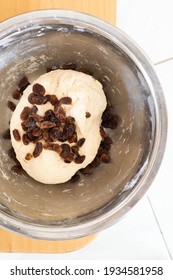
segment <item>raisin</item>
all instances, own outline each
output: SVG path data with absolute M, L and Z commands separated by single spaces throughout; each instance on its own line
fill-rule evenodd
M 64 63 L 61 68 L 64 70 L 75 70 L 76 68 L 77 67 L 75 62 L 67 62 L 69 63 Z
M 32 135 L 36 137 L 42 136 L 43 132 L 41 129 L 36 127 L 32 132 Z
M 5 140 L 10 139 L 11 139 L 10 130 L 11 129 L 7 129 L 3 134 L 2 138 L 3 136 L 3 139 L 7 139 Z
M 30 138 L 26 135 L 28 134 L 23 134 L 22 139 L 24 145 L 28 145 L 30 142 Z
M 71 138 L 70 136 L 68 139 L 69 144 L 70 143 L 76 143 L 77 141 L 77 134 L 75 131 L 74 133 Z
M 65 160 L 69 162 L 70 162 L 74 159 L 74 155 L 69 151 L 71 150 L 69 145 L 67 144 L 62 144 L 61 147 L 62 151 L 60 152 L 60 156 Z
M 35 137 L 33 141 L 33 143 L 37 143 L 39 141 L 43 139 L 42 135 L 38 135 L 40 136 Z
M 86 119 L 87 118 L 91 117 L 91 113 L 87 112 L 85 114 Z
M 103 127 L 112 129 L 116 129 L 117 126 L 119 121 L 119 117 L 115 114 L 114 115 L 113 109 L 112 107 L 108 105 L 103 113 L 102 118 L 102 123 L 101 123 Z
M 56 117 L 54 112 L 52 111 L 54 110 L 49 109 L 51 110 L 47 110 L 45 113 L 44 118 L 45 121 L 50 121 L 58 123 L 60 123 L 59 119 Z
M 56 95 L 51 94 L 53 95 L 48 95 L 49 97 L 48 96 L 48 101 L 54 106 L 58 101 L 58 97 L 57 99 Z
M 25 125 L 23 121 L 21 124 L 22 129 L 26 132 L 28 129 Z
M 78 164 L 84 163 L 83 162 L 85 159 L 85 155 L 79 156 L 81 155 L 77 156 L 75 159 L 75 163 Z
M 60 103 L 63 104 L 68 104 L 66 105 L 71 104 L 72 104 L 72 100 L 71 97 L 63 97 L 60 99 Z
M 55 114 L 58 113 L 60 104 L 60 101 L 59 100 L 55 103 L 54 108 L 54 112 Z
M 84 68 L 80 68 L 79 71 L 85 74 L 92 76 L 94 74 L 90 73 L 92 72 Z
M 93 167 L 94 167 L 94 168 L 99 166 L 101 162 L 100 158 L 96 155 L 96 156 L 92 162 L 91 162 L 90 166 Z
M 32 116 L 36 114 L 38 110 L 39 109 L 35 106 L 34 106 L 30 108 L 30 116 Z
M 53 145 L 55 144 L 49 143 L 45 143 L 43 146 L 43 148 L 49 150 L 53 150 Z
M 22 175 L 24 171 L 21 165 L 15 165 L 11 167 L 11 171 L 15 173 L 15 174 Z
M 34 95 L 32 92 L 28 97 L 28 101 L 32 104 L 40 105 L 44 104 L 44 96 L 40 95 Z
M 53 71 L 59 69 L 61 67 L 54 65 L 56 66 L 47 67 L 47 72 Z
M 65 119 L 66 123 L 74 123 L 75 121 L 76 120 L 72 117 L 71 118 L 70 116 L 66 117 L 66 121 Z
M 34 95 L 33 101 L 34 99 L 34 104 L 39 105 L 45 104 L 44 103 L 44 96 L 40 95 Z
M 64 158 L 64 162 L 67 163 L 71 163 L 74 159 L 74 155 L 72 153 L 68 153 Z
M 30 95 L 29 93 L 28 100 L 30 103 L 31 104 L 35 104 L 34 94 L 32 92 Z
M 8 101 L 7 103 L 7 107 L 12 111 L 14 111 L 16 107 L 16 106 L 12 101 Z
M 71 148 L 70 147 L 68 144 L 63 144 L 61 145 L 62 151 L 67 152 L 69 153 Z
M 75 176 L 74 174 L 70 180 L 71 183 L 74 183 L 79 181 L 80 179 L 80 175 L 79 174 L 75 174 Z
M 27 77 L 25 76 L 19 81 L 18 85 L 20 92 L 22 92 L 29 86 L 27 85 L 31 85 L 30 84 Z
M 45 95 L 45 91 L 46 93 L 45 89 L 41 84 L 37 83 L 33 85 L 32 89 L 34 94 L 37 95 L 43 95 L 41 96 Z
M 110 162 L 110 158 L 108 154 L 105 153 L 101 155 L 101 161 L 105 163 L 109 163 Z
M 49 138 L 49 132 L 50 131 L 47 130 L 43 131 L 43 138 L 44 140 L 48 140 Z
M 16 141 L 20 141 L 21 139 L 20 133 L 19 133 L 18 129 L 14 129 L 12 133 L 13 133 L 14 138 Z
M 106 132 L 105 132 L 103 127 L 101 125 L 100 130 L 100 134 L 103 139 L 107 136 Z
M 79 147 L 75 145 L 71 147 L 71 151 L 76 155 L 79 155 L 78 151 L 79 153 Z
M 13 147 L 11 147 L 8 151 L 8 153 L 7 153 L 10 158 L 16 162 L 18 162 L 17 157 L 16 159 L 16 154 Z
M 37 114 L 33 115 L 33 120 L 34 118 L 35 122 L 40 122 L 44 120 L 44 117 L 41 116 Z
M 63 131 L 64 135 L 66 135 L 67 139 L 69 139 L 74 135 L 76 128 L 75 124 L 73 123 L 71 123 L 67 124 L 69 123 L 65 124 Z
M 34 158 L 38 157 L 41 153 L 43 149 L 43 146 L 41 142 L 37 142 L 34 150 L 33 153 Z
M 82 138 L 78 140 L 77 145 L 78 147 L 82 147 L 83 143 L 84 145 L 85 139 L 86 138 Z
M 52 141 L 56 141 L 60 139 L 58 138 L 61 138 L 61 132 L 59 128 L 53 128 L 50 132 L 50 137 Z
M 24 122 L 25 127 L 29 128 L 35 126 L 36 123 L 33 117 L 30 117 L 25 121 Z
M 26 160 L 31 160 L 32 156 L 32 154 L 31 153 L 27 153 L 25 157 Z
M 81 169 L 80 170 L 81 173 L 85 175 L 90 174 L 94 173 L 93 172 L 93 171 L 90 165 L 86 166 L 85 168 Z
M 43 95 L 43 104 L 46 104 L 49 100 L 49 95 L 45 95 L 44 97 Z
M 12 92 L 12 97 L 17 100 L 19 100 L 21 98 L 21 94 L 19 90 L 17 88 L 16 90 Z
M 20 116 L 21 120 L 25 121 L 25 119 L 26 121 L 29 116 L 30 112 L 30 107 L 26 107 L 28 106 L 24 107 L 24 108 L 21 113 Z
M 26 134 L 29 140 L 29 142 L 33 142 L 35 140 L 35 136 L 32 135 L 32 130 L 31 132 L 27 132 L 27 134 Z
M 58 116 L 58 119 L 63 120 L 65 119 L 66 114 L 64 110 L 64 109 L 60 106 L 59 106 L 55 108 L 54 106 L 54 111 L 57 118 Z
M 57 152 L 58 153 L 59 153 L 61 149 L 59 144 L 53 144 L 53 151 Z
M 44 121 L 39 124 L 39 125 L 41 129 L 45 129 L 54 127 L 57 125 L 53 122 L 49 121 Z

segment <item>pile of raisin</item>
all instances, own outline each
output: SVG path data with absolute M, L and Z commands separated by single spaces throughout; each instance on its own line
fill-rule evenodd
M 73 117 L 67 116 L 65 111 L 62 106 L 64 104 L 71 105 L 73 100 L 69 97 L 64 97 L 59 99 L 54 95 L 46 94 L 45 88 L 40 84 L 37 83 L 33 85 L 32 92 L 28 97 L 28 101 L 32 106 L 28 106 L 23 109 L 20 116 L 22 121 L 21 125 L 24 132 L 22 137 L 17 129 L 14 129 L 12 133 L 16 141 L 22 141 L 25 146 L 32 142 L 35 146 L 33 152 L 25 155 L 25 159 L 29 161 L 30 160 L 37 157 L 42 153 L 43 149 L 50 150 L 59 154 L 62 159 L 67 163 L 74 161 L 77 165 L 81 163 L 85 160 L 85 155 L 80 155 L 80 148 L 85 143 L 85 138 L 78 139 L 76 131 L 75 119 Z M 97 167 L 102 163 L 108 164 L 111 160 L 110 155 L 111 146 L 113 142 L 111 138 L 107 134 L 104 129 L 116 129 L 119 122 L 119 117 L 114 112 L 111 106 L 109 104 L 103 113 L 100 131 L 102 139 L 97 154 L 92 162 L 84 168 L 79 170 L 71 179 L 70 182 L 77 182 L 80 178 L 80 173 L 88 175 L 93 173 L 93 169 Z M 54 66 L 47 68 L 47 72 L 59 69 L 69 69 L 79 71 L 91 75 L 93 74 L 86 69 L 78 68 L 75 62 L 70 62 L 60 65 L 62 66 Z M 18 83 L 18 88 L 12 92 L 12 97 L 16 100 L 20 99 L 24 91 L 30 83 L 25 75 Z M 21 174 L 23 170 L 22 167 L 16 157 L 14 149 L 11 147 L 7 155 L 14 160 L 15 164 L 11 169 L 15 173 Z M 50 102 L 54 109 L 47 110 L 43 116 L 38 115 L 38 106 L 48 103 L 46 102 Z M 12 111 L 14 111 L 16 107 L 15 103 L 9 100 L 7 104 L 8 108 Z M 8 128 L 3 135 L 3 139 L 10 139 L 10 131 Z M 84 117 L 88 118 L 91 116 L 90 112 L 86 112 Z M 60 142 L 59 145 L 56 141 Z

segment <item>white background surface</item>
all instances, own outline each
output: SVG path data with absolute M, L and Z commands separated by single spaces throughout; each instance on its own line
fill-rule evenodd
M 117 0 L 118 12 L 117 26 L 127 33 L 131 37 L 143 48 L 155 65 L 156 70 L 164 91 L 168 112 L 169 126 L 166 150 L 162 165 L 148 193 L 128 214 L 125 218 L 110 228 L 100 233 L 94 241 L 79 251 L 65 254 L 4 254 L 0 253 L 0 259 L 59 259 L 63 260 L 67 259 L 71 260 L 78 259 L 110 259 L 121 260 L 125 259 L 152 260 L 165 260 L 172 259 L 173 253 L 173 187 L 172 183 L 173 165 L 173 79 L 173 1 L 169 0 Z

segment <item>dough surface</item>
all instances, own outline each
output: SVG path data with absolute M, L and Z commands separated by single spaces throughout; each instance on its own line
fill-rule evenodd
M 87 166 L 96 156 L 101 140 L 100 132 L 101 116 L 106 107 L 106 98 L 100 83 L 89 75 L 79 72 L 71 70 L 55 70 L 41 76 L 32 84 L 28 86 L 15 109 L 12 116 L 10 126 L 12 145 L 15 151 L 17 157 L 23 168 L 31 177 L 40 182 L 47 184 L 56 184 L 68 181 L 78 170 Z M 28 161 L 25 157 L 27 153 L 32 153 L 36 144 L 30 142 L 29 145 L 24 145 L 22 141 L 15 141 L 12 131 L 17 128 L 22 138 L 24 132 L 21 126 L 22 121 L 20 115 L 25 106 L 32 107 L 28 100 L 29 93 L 32 93 L 32 87 L 36 82 L 45 87 L 46 94 L 55 94 L 58 99 L 65 97 L 71 97 L 72 101 L 72 104 L 63 104 L 62 106 L 68 116 L 74 117 L 76 124 L 76 128 L 78 139 L 85 138 L 85 141 L 83 145 L 80 149 L 80 155 L 86 155 L 85 159 L 82 164 L 77 164 L 73 161 L 70 163 L 65 163 L 58 153 L 44 149 L 39 156 Z M 43 116 L 46 111 L 54 108 L 49 102 L 44 105 L 37 105 L 39 115 Z M 86 118 L 86 113 L 90 112 L 90 117 Z M 54 143 L 63 144 L 62 142 L 57 141 Z

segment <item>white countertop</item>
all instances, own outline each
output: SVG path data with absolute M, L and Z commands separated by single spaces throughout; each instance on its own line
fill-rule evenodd
M 110 228 L 98 234 L 97 238 L 84 248 L 72 253 L 48 255 L 44 254 L 0 254 L 0 259 L 55 259 L 59 260 L 92 259 L 99 260 L 103 259 L 126 260 L 136 259 L 141 260 L 163 260 L 172 259 L 173 255 L 173 188 L 172 184 L 173 168 L 173 125 L 171 119 L 173 122 L 173 87 L 172 83 L 173 77 L 173 18 L 172 14 L 173 2 L 170 0 L 117 0 L 118 11 L 117 20 L 117 26 L 123 30 L 139 44 L 148 55 L 155 65 L 155 68 L 163 88 L 167 105 L 169 125 L 167 144 L 163 161 L 160 169 L 146 196 L 130 211 L 126 217 Z

